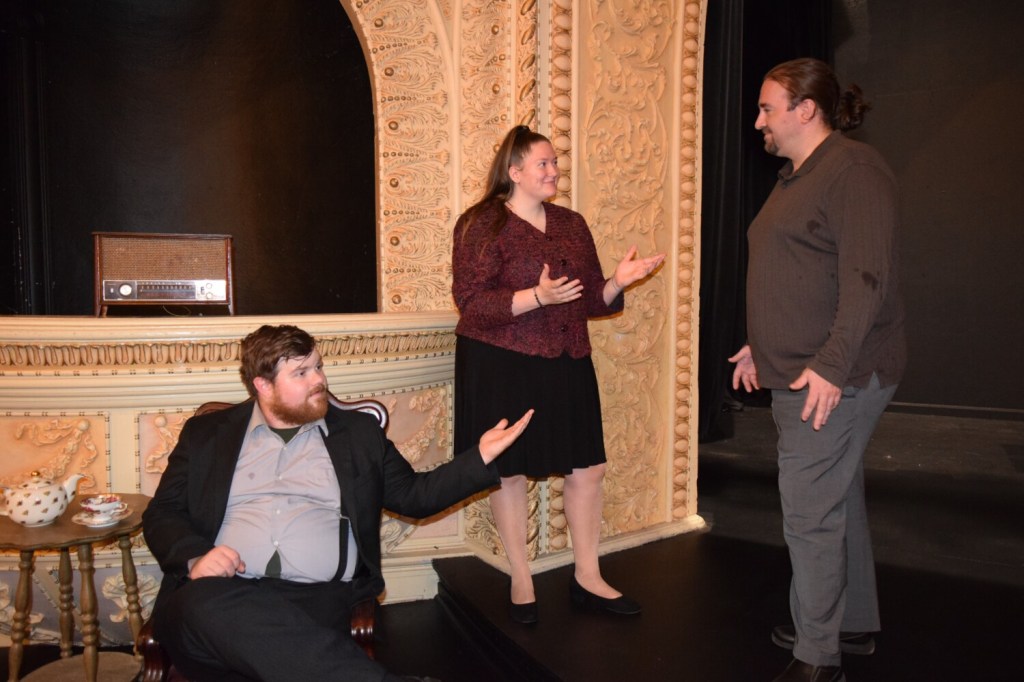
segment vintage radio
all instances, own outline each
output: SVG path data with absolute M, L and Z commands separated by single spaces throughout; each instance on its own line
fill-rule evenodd
M 109 306 L 140 305 L 223 306 L 234 315 L 232 268 L 232 237 L 228 235 L 95 232 L 94 236 L 95 278 L 95 314 L 104 317 Z

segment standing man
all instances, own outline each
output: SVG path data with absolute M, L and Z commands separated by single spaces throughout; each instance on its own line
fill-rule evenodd
M 380 682 L 398 679 L 368 657 L 349 637 L 350 607 L 383 591 L 379 534 L 382 507 L 413 518 L 432 515 L 470 495 L 500 482 L 493 460 L 518 438 L 530 420 L 532 409 L 510 428 L 504 419 L 480 438 L 478 445 L 448 463 L 423 474 L 415 472 L 382 431 L 376 419 L 360 412 L 344 411 L 330 404 L 321 356 L 311 335 L 293 326 L 263 326 L 241 341 L 241 377 L 254 400 L 191 419 L 186 423 L 153 498 L 143 516 L 145 540 L 165 573 L 152 615 L 155 634 L 178 669 L 195 682 L 255 680 L 286 682 L 338 680 Z
M 815 59 L 798 59 L 775 66 L 764 78 L 756 123 L 769 153 L 788 159 L 769 198 L 749 228 L 750 255 L 747 285 L 748 343 L 734 357 L 733 387 L 772 389 L 772 410 L 778 430 L 779 479 L 785 534 L 793 571 L 789 600 L 794 627 L 777 626 L 771 635 L 777 645 L 793 649 L 793 660 L 776 681 L 840 682 L 844 680 L 840 652 L 871 654 L 875 648 L 872 634 L 880 629 L 873 559 L 863 492 L 863 454 L 879 418 L 895 392 L 905 366 L 904 316 L 898 285 L 896 233 L 898 224 L 897 189 L 893 173 L 875 149 L 847 138 L 841 133 L 859 126 L 868 107 L 856 85 L 842 93 L 831 67 Z

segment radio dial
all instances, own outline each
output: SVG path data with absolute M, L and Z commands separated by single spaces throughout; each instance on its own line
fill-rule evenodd
M 119 294 L 126 297 L 131 295 L 132 291 L 132 286 L 126 283 L 120 285 L 118 290 Z

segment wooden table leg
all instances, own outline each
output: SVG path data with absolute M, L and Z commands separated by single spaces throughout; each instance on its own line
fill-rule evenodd
M 15 610 L 12 618 L 11 635 L 11 647 L 9 653 L 9 682 L 16 682 L 19 678 L 23 654 L 24 641 L 27 635 L 29 617 L 32 604 L 31 584 L 34 567 L 33 556 L 33 551 L 23 549 L 20 553 L 19 570 L 19 578 L 15 596 Z
M 84 651 L 85 675 L 87 682 L 96 682 L 98 670 L 98 606 L 94 583 L 94 575 L 95 571 L 92 544 L 86 543 L 78 546 L 79 570 L 81 574 L 82 584 L 80 602 L 80 609 L 82 620 L 82 634 Z
M 66 658 L 71 657 L 74 633 L 72 569 L 69 548 L 60 548 L 59 557 L 58 579 L 59 591 L 59 618 L 60 640 L 60 658 Z
M 124 580 L 129 622 L 132 634 L 132 641 L 136 642 L 142 626 L 142 621 L 137 574 L 134 565 L 131 550 L 131 538 L 128 534 L 118 538 L 118 544 L 121 550 L 122 560 L 122 575 Z M 137 651 L 135 656 L 140 657 Z

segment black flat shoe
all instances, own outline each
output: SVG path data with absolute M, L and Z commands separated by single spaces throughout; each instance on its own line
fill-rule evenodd
M 603 610 L 618 615 L 636 615 L 642 613 L 642 608 L 639 603 L 623 595 L 613 599 L 601 597 L 583 588 L 573 576 L 570 583 L 570 599 L 574 605 L 595 610 Z
M 509 603 L 509 615 L 512 620 L 521 624 L 530 625 L 538 622 L 538 614 L 537 601 L 521 604 Z

